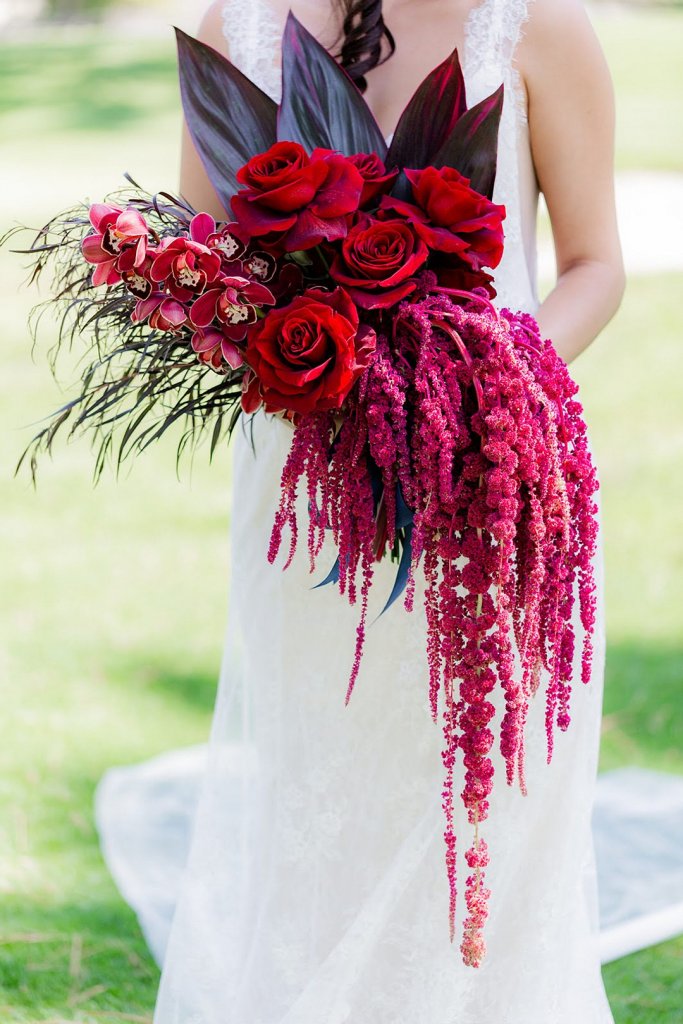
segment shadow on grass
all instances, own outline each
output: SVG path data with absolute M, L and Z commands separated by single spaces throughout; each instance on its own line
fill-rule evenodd
M 114 894 L 110 899 L 92 899 L 49 906 L 33 900 L 5 898 L 0 950 L 0 1006 L 4 1021 L 36 1021 L 76 1011 L 87 1014 L 87 1019 L 103 1022 L 116 1019 L 116 1014 L 126 1014 L 129 1020 L 151 1016 L 158 986 L 159 973 L 141 935 L 135 916 Z M 683 936 L 603 966 L 603 976 L 616 1024 L 679 1024 L 683 1001 L 683 977 L 679 968 L 683 954 Z
M 604 746 L 612 761 L 613 756 L 621 763 L 637 763 L 649 768 L 683 772 L 683 649 L 672 643 L 651 641 L 647 643 L 629 642 L 608 644 L 606 664 L 604 706 Z

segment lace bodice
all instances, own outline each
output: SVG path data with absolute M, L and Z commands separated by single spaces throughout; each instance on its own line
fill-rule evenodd
M 468 104 L 472 105 L 491 93 L 503 82 L 506 89 L 499 135 L 498 167 L 493 200 L 506 206 L 505 234 L 506 244 L 504 255 L 494 275 L 498 295 L 495 301 L 499 307 L 524 308 L 533 312 L 538 306 L 537 288 L 536 227 L 538 188 L 531 155 L 525 88 L 515 63 L 515 54 L 533 0 L 480 0 L 467 17 L 464 28 L 465 47 L 461 59 L 467 92 Z M 231 60 L 264 91 L 278 101 L 281 94 L 280 67 L 280 42 L 284 24 L 268 0 L 223 0 L 223 25 Z

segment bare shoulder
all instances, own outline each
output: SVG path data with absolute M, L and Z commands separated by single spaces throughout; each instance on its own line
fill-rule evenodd
M 225 30 L 225 16 L 226 0 L 215 0 L 205 10 L 195 34 L 197 38 L 227 56 L 229 48 Z
M 529 0 L 528 15 L 517 50 L 517 62 L 530 97 L 540 89 L 551 87 L 561 89 L 571 83 L 579 83 L 582 78 L 586 86 L 592 88 L 601 85 L 609 89 L 610 77 L 605 57 L 583 0 Z

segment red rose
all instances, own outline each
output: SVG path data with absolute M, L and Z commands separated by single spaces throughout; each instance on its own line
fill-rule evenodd
M 398 175 L 398 169 L 387 173 L 385 165 L 376 153 L 367 154 L 361 153 L 347 157 L 360 173 L 364 183 L 360 201 L 360 208 L 363 209 L 374 204 L 380 195 L 389 191 Z
M 483 269 L 476 271 L 467 263 L 458 257 L 447 254 L 438 254 L 438 257 L 430 262 L 430 267 L 436 275 L 440 286 L 461 291 L 471 291 L 476 287 L 483 287 L 491 298 L 495 297 L 497 293 L 493 284 L 494 278 Z
M 262 401 L 266 412 L 277 412 L 285 409 L 303 413 L 339 408 L 355 382 L 369 362 L 376 343 L 374 332 L 364 327 L 359 328 L 358 312 L 353 302 L 341 287 L 332 292 L 312 288 L 298 296 L 287 306 L 273 310 L 249 329 L 244 359 L 256 375 L 247 382 L 243 399 L 243 411 L 253 411 Z
M 377 220 L 363 213 L 345 239 L 330 268 L 331 277 L 346 288 L 356 304 L 364 308 L 388 308 L 412 292 L 416 286 L 413 275 L 426 263 L 429 253 L 427 247 L 408 222 L 398 219 Z
M 416 205 L 387 196 L 382 197 L 381 208 L 399 214 L 411 222 L 420 236 L 432 250 L 457 254 L 475 270 L 480 270 L 482 266 L 496 267 L 502 258 L 504 237 L 501 223 L 505 215 L 505 207 L 494 203 L 470 187 L 470 180 L 452 168 L 427 168 L 421 171 L 407 169 L 405 173 L 411 184 Z
M 363 177 L 348 159 L 330 150 L 316 149 L 309 157 L 302 146 L 293 142 L 278 142 L 264 153 L 254 157 L 237 172 L 237 180 L 245 186 L 231 200 L 233 212 L 241 227 L 251 236 L 278 236 L 285 251 L 291 252 L 311 248 L 323 241 L 343 238 L 347 232 L 347 216 L 357 210 L 363 188 Z

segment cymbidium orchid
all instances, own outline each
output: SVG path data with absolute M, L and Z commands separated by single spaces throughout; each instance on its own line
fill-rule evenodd
M 219 276 L 221 268 L 221 260 L 219 254 L 205 246 L 188 238 L 178 237 L 162 241 L 155 256 L 150 273 L 153 281 L 166 287 L 170 294 L 180 302 L 188 302 L 205 292 L 207 286 L 213 284 Z
M 226 337 L 235 342 L 243 341 L 246 337 L 248 326 L 257 321 L 259 312 L 263 306 L 275 305 L 275 298 L 270 290 L 264 285 L 244 277 L 221 276 L 191 305 L 190 318 L 196 328 L 206 328 L 214 321 L 219 322 Z
M 235 370 L 242 366 L 244 361 L 242 354 L 233 341 L 218 329 L 214 327 L 209 327 L 202 329 L 198 329 L 193 333 L 191 342 L 192 348 L 198 355 L 200 361 L 209 365 L 215 370 L 226 372 L 230 369 Z
M 144 262 L 149 232 L 148 227 L 141 215 L 136 211 L 106 204 L 94 204 L 90 207 L 89 218 L 95 231 L 84 238 L 81 246 L 83 255 L 87 262 L 95 265 L 93 276 L 93 286 L 112 285 L 120 282 L 122 273 L 138 267 Z
M 148 321 L 151 327 L 156 330 L 174 333 L 178 332 L 188 321 L 188 310 L 180 301 L 162 292 L 156 292 L 144 299 L 139 300 L 131 314 L 131 322 L 138 323 Z

